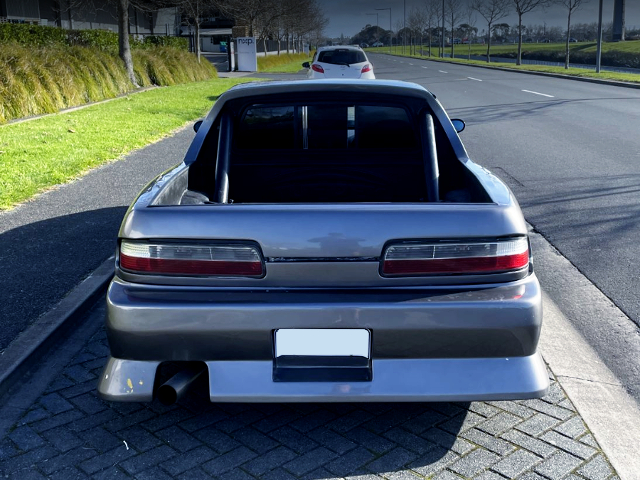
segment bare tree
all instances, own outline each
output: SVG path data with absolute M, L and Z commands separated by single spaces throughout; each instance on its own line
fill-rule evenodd
M 570 52 L 569 43 L 570 45 L 571 31 L 571 17 L 572 13 L 583 5 L 589 1 L 587 0 L 559 0 L 559 3 L 563 5 L 567 8 L 568 12 L 567 21 L 566 44 L 565 59 L 565 69 L 569 69 Z
M 427 16 L 425 11 L 420 8 L 412 7 L 409 14 L 408 25 L 412 32 L 413 36 L 417 37 L 420 44 L 420 54 L 423 55 L 423 50 L 422 43 L 424 30 L 426 29 L 428 22 Z M 416 48 L 414 45 L 414 54 L 416 54 Z
M 468 50 L 468 59 L 471 60 L 471 36 L 476 35 L 478 30 L 475 26 L 477 19 L 476 13 L 474 9 L 470 6 L 468 6 L 465 12 L 465 19 L 468 23 L 461 24 L 460 27 L 465 33 L 467 38 Z
M 450 57 L 454 59 L 454 41 L 455 27 L 462 16 L 462 0 L 446 0 L 445 7 L 447 15 L 447 19 L 451 27 L 451 53 Z
M 514 6 L 518 17 L 518 49 L 516 65 L 521 65 L 522 49 L 522 33 L 523 29 L 522 20 L 523 15 L 530 12 L 535 9 L 539 8 L 543 8 L 549 5 L 552 1 L 548 0 L 512 0 Z
M 471 4 L 471 8 L 478 12 L 485 20 L 488 25 L 487 58 L 487 62 L 490 62 L 491 37 L 492 27 L 495 22 L 509 15 L 511 7 L 511 0 L 473 0 Z
M 433 28 L 439 25 L 439 19 L 441 16 L 441 4 L 440 0 L 426 0 L 424 8 L 425 8 L 425 16 L 427 25 L 428 35 L 428 52 L 430 58 L 431 56 L 431 48 L 432 40 Z

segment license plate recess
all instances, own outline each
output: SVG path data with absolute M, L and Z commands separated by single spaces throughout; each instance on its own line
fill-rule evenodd
M 280 382 L 364 382 L 372 380 L 371 349 L 371 331 L 364 329 L 279 329 L 274 331 L 274 350 L 273 381 Z

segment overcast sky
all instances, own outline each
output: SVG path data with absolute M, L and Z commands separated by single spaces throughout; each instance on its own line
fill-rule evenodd
M 369 13 L 376 13 L 376 8 L 392 8 L 392 25 L 394 30 L 398 19 L 403 19 L 403 0 L 318 0 L 325 9 L 325 14 L 330 20 L 324 34 L 330 37 L 339 37 L 342 32 L 346 36 L 352 36 L 359 32 L 366 24 L 376 25 L 376 15 L 365 15 Z M 545 10 L 535 10 L 523 16 L 523 24 L 541 24 L 546 21 L 547 26 L 566 26 L 566 10 L 558 5 Z M 572 23 L 588 23 L 598 21 L 598 0 L 591 0 L 572 15 Z M 640 26 L 640 0 L 626 0 L 626 27 Z M 613 0 L 604 0 L 603 22 L 611 22 L 613 18 Z M 381 28 L 389 29 L 389 16 L 387 11 L 378 11 L 379 24 Z M 420 7 L 425 3 L 420 0 L 406 0 L 406 8 L 407 16 L 412 6 Z M 512 25 L 517 23 L 517 16 L 513 14 L 501 21 Z M 475 24 L 481 30 L 487 27 L 480 16 Z

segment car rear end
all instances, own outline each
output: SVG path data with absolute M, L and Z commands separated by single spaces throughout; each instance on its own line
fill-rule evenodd
M 462 401 L 541 397 L 548 387 L 547 371 L 536 349 L 542 320 L 540 287 L 533 270 L 526 225 L 519 208 L 508 189 L 492 175 L 469 162 L 465 173 L 440 171 L 441 193 L 432 202 L 412 198 L 424 194 L 411 184 L 419 160 L 426 158 L 416 130 L 417 143 L 410 149 L 408 137 L 391 136 L 406 147 L 396 165 L 388 159 L 383 169 L 364 142 L 370 112 L 366 106 L 332 108 L 334 125 L 354 116 L 355 143 L 345 129 L 345 149 L 314 148 L 312 130 L 306 148 L 294 149 L 304 165 L 295 167 L 277 139 L 287 116 L 281 102 L 255 98 L 234 121 L 215 115 L 210 128 L 218 134 L 218 170 L 227 156 L 219 147 L 225 136 L 241 139 L 262 118 L 256 108 L 269 108 L 279 130 L 269 130 L 276 150 L 253 149 L 243 141 L 231 142 L 227 152 L 232 159 L 226 180 L 197 204 L 185 200 L 185 192 L 204 175 L 196 163 L 176 167 L 150 184 L 126 215 L 119 237 L 116 275 L 108 291 L 107 331 L 112 355 L 99 384 L 101 397 L 121 401 L 150 401 L 157 390 L 156 373 L 162 363 L 201 364 L 208 378 L 210 400 L 223 402 L 338 401 Z M 326 110 L 312 108 L 316 87 L 303 106 L 296 107 L 290 130 L 298 133 L 297 115 L 302 112 L 301 125 L 328 120 Z M 382 94 L 387 104 L 393 100 L 392 89 L 362 91 L 363 100 Z M 469 189 L 462 203 L 445 194 L 446 188 Z M 433 112 L 444 133 L 453 133 L 443 112 Z M 343 191 L 341 180 L 356 173 L 363 178 Z M 447 175 L 459 179 L 467 175 L 467 185 L 449 185 Z M 378 189 L 376 176 L 385 180 L 388 189 Z M 395 179 L 390 164 L 405 175 Z M 204 132 L 200 155 L 208 149 Z M 272 158 L 266 168 L 254 162 Z M 295 93 L 288 93 L 291 104 L 297 104 Z M 401 118 L 387 110 L 387 117 Z
M 308 72 L 308 78 L 313 79 L 328 79 L 332 78 L 341 79 L 375 79 L 373 68 L 371 63 L 362 49 L 355 47 L 331 47 L 318 50 Z

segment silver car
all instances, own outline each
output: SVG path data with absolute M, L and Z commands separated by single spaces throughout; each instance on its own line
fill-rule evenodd
M 549 376 L 537 349 L 542 317 L 541 292 L 533 268 L 526 224 L 512 192 L 493 174 L 471 161 L 458 136 L 465 124 L 449 118 L 435 97 L 421 86 L 397 81 L 317 81 L 244 84 L 223 93 L 199 128 L 183 162 L 156 178 L 140 194 L 126 214 L 119 233 L 115 276 L 108 291 L 107 333 L 112 354 L 97 387 L 102 398 L 114 401 L 176 401 L 196 377 L 206 378 L 211 402 L 462 401 L 533 398 L 546 394 Z M 167 363 L 178 372 L 166 382 L 157 380 L 157 371 Z

